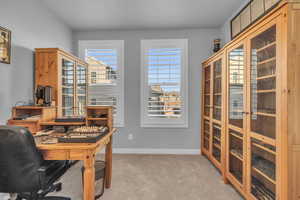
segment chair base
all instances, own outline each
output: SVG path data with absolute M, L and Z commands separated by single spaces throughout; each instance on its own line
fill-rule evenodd
M 71 198 L 66 197 L 62 197 L 48 196 L 49 197 L 44 197 L 43 200 L 71 200 Z
M 48 197 L 43 197 L 39 198 L 35 199 L 37 198 L 33 198 L 33 199 L 29 197 L 30 198 L 25 198 L 19 197 L 18 196 L 16 200 L 25 200 L 23 199 L 28 200 L 71 200 L 71 198 L 66 197 L 62 197 L 56 196 L 58 197 L 52 196 L 46 196 Z

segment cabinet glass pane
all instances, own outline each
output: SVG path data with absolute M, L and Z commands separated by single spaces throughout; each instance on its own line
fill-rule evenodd
M 213 118 L 217 120 L 221 120 L 221 115 L 222 97 L 222 61 L 221 59 L 213 63 L 213 66 L 213 88 Z
M 240 133 L 232 130 L 230 128 L 229 133 L 229 170 L 232 175 L 242 184 L 243 182 L 243 139 L 243 134 Z
M 237 16 L 232 22 L 232 35 L 233 37 L 240 33 L 241 29 L 241 20 L 240 16 Z
M 250 26 L 251 20 L 251 9 L 250 4 L 248 7 L 244 9 L 244 11 L 240 14 L 241 20 L 241 28 L 242 30 L 246 28 L 249 24 Z
M 274 26 L 269 29 L 251 40 L 251 131 L 274 139 L 276 138 L 276 73 L 276 26 Z
M 210 106 L 211 108 L 210 101 L 211 95 L 210 91 L 211 83 L 210 85 L 211 79 L 211 68 L 212 67 L 208 66 L 204 68 L 204 77 L 205 81 L 204 90 L 204 115 L 209 117 L 210 115 Z
M 267 10 L 271 8 L 273 6 L 281 0 L 265 0 L 265 10 Z
M 264 9 L 264 1 L 262 0 L 253 0 L 251 4 L 251 15 L 252 19 L 250 20 L 254 21 L 263 14 L 265 10 Z
M 276 198 L 275 193 L 276 195 L 276 164 L 275 166 L 276 160 L 276 149 L 274 146 L 266 144 L 262 142 L 252 138 L 251 143 L 251 193 L 259 199 L 266 199 L 275 200 Z
M 217 124 L 213 124 L 213 131 L 212 129 L 213 133 L 213 156 L 216 160 L 220 162 L 221 160 L 221 126 Z
M 77 107 L 76 105 L 77 110 L 77 114 L 79 115 L 83 115 L 85 114 L 86 106 L 86 94 L 87 90 L 86 71 L 86 67 L 85 67 L 78 65 L 77 64 L 76 74 L 76 78 L 77 86 L 76 95 Z
M 203 144 L 205 149 L 208 151 L 209 151 L 210 147 L 209 148 L 210 144 L 210 141 L 209 143 L 210 139 L 210 122 L 207 120 L 202 121 L 204 122 L 203 127 L 204 125 L 204 135 L 203 133 L 204 139 L 204 144 Z
M 230 75 L 229 82 L 229 98 L 228 96 L 229 104 L 229 124 L 242 128 L 243 128 L 243 118 L 244 96 L 243 98 L 244 90 L 244 66 L 245 68 L 244 61 L 244 48 L 245 47 L 241 46 L 229 52 L 229 77 Z
M 70 116 L 74 115 L 74 62 L 64 59 L 62 59 L 62 115 L 65 116 Z

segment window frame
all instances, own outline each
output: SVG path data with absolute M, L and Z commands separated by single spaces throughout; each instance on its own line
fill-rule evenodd
M 119 75 L 119 85 L 117 85 L 119 94 L 118 93 L 119 99 L 119 104 L 117 104 L 117 108 L 119 120 L 118 121 L 114 121 L 114 126 L 117 127 L 123 127 L 125 126 L 124 119 L 124 40 L 79 40 L 78 43 L 78 54 L 81 59 L 85 60 L 85 49 L 93 48 L 97 49 L 103 49 L 108 48 L 113 49 L 117 49 L 118 55 L 118 70 L 117 68 Z
M 141 92 L 140 98 L 141 103 L 140 112 L 140 119 L 141 127 L 150 128 L 188 128 L 189 124 L 188 125 L 189 108 L 188 103 L 189 105 L 189 98 L 188 100 L 189 90 L 188 75 L 189 71 L 188 58 L 188 39 L 145 39 L 141 41 Z M 181 68 L 181 78 L 180 91 L 183 101 L 182 111 L 181 114 L 182 114 L 180 119 L 150 119 L 148 116 L 148 96 L 149 92 L 148 81 L 148 72 L 145 53 L 150 48 L 182 48 L 183 52 L 182 51 Z

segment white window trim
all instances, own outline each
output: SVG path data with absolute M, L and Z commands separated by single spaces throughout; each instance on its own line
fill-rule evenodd
M 103 47 L 112 48 L 117 48 L 120 53 L 120 55 L 118 55 L 118 69 L 120 76 L 120 101 L 118 107 L 120 118 L 119 122 L 114 122 L 114 126 L 117 127 L 123 127 L 125 126 L 124 119 L 124 40 L 79 40 L 78 43 L 78 54 L 80 58 L 85 59 L 85 53 L 84 49 L 91 48 L 100 48 L 98 47 L 105 48 Z
M 150 128 L 188 128 L 188 114 L 189 116 L 188 107 L 189 109 L 188 102 L 189 102 L 188 97 L 188 89 L 189 91 L 188 82 L 188 39 L 160 39 L 156 40 L 141 40 L 141 106 L 140 113 L 141 127 Z M 148 72 L 146 67 L 145 58 L 145 53 L 146 47 L 157 48 L 168 47 L 174 47 L 174 44 L 183 48 L 184 50 L 182 57 L 181 70 L 181 94 L 183 98 L 184 105 L 182 107 L 182 117 L 179 119 L 150 119 L 147 117 L 148 113 L 147 107 L 148 103 L 148 77 Z

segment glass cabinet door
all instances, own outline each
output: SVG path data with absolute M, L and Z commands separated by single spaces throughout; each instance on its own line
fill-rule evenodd
M 74 71 L 75 63 L 66 59 L 63 58 L 62 61 L 62 116 L 70 116 L 74 115 Z
M 76 68 L 76 114 L 82 116 L 85 114 L 86 107 L 86 103 L 87 95 L 86 97 L 87 91 L 87 82 L 86 78 L 87 76 L 86 67 L 79 65 L 77 65 Z
M 213 119 L 221 121 L 221 114 L 222 108 L 221 110 L 222 104 L 222 59 L 220 59 L 213 63 Z
M 235 126 L 239 128 L 243 128 L 243 124 L 244 120 L 243 121 L 244 114 L 243 116 L 244 104 L 244 90 L 245 80 L 244 73 L 245 65 L 244 56 L 245 52 L 243 44 L 237 48 L 229 52 L 228 58 L 229 60 L 229 90 L 228 99 L 229 107 L 228 112 L 229 124 Z
M 251 132 L 253 132 L 263 136 L 266 136 L 272 139 L 276 139 L 276 73 L 276 25 L 275 25 L 264 32 L 255 37 L 251 41 L 251 122 Z
M 204 128 L 203 139 L 203 146 L 206 151 L 209 151 L 210 149 L 210 121 L 208 120 L 204 120 L 203 123 Z
M 276 150 L 275 146 L 270 145 L 255 139 L 251 139 L 251 194 L 257 198 L 255 199 L 266 199 L 275 200 L 276 198 Z
M 228 170 L 231 175 L 241 184 L 241 186 L 245 184 L 245 152 L 245 134 L 244 119 L 245 115 L 244 110 L 245 101 L 244 97 L 244 93 L 246 86 L 245 67 L 245 49 L 244 45 L 241 45 L 236 48 L 230 51 L 228 55 L 228 68 L 229 72 L 228 89 L 228 118 L 229 126 L 227 138 L 228 142 Z
M 213 123 L 212 131 L 213 135 L 212 142 L 213 143 L 212 150 L 212 156 L 219 162 L 221 162 L 221 126 L 218 124 Z
M 204 68 L 204 116 L 209 117 L 210 117 L 210 110 L 211 106 L 210 102 L 211 98 L 211 68 L 212 67 L 208 66 Z
M 229 149 L 229 171 L 235 178 L 240 184 L 243 184 L 244 170 L 244 138 L 243 134 L 240 133 L 236 131 L 229 129 L 228 133 Z

